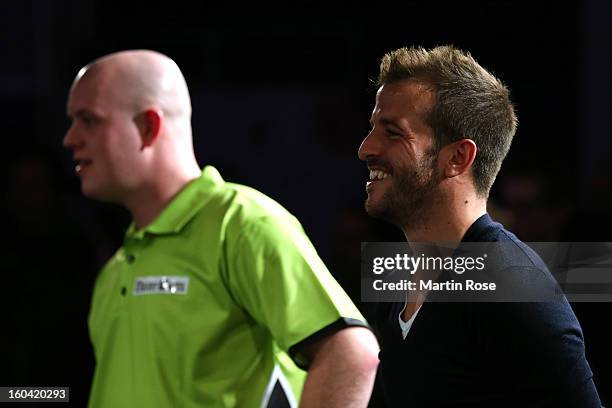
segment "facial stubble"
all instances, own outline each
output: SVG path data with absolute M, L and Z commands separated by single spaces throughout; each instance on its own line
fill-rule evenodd
M 369 215 L 389 222 L 401 228 L 414 229 L 420 229 L 427 221 L 429 212 L 439 196 L 439 172 L 435 164 L 437 155 L 429 151 L 415 166 L 394 169 L 394 174 L 390 177 L 391 185 L 386 190 L 375 205 L 371 205 L 369 197 L 366 202 L 366 210 Z

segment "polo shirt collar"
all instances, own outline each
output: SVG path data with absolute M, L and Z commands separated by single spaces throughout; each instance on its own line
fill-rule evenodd
M 158 235 L 179 233 L 184 226 L 191 220 L 202 207 L 210 196 L 208 191 L 212 188 L 225 182 L 218 171 L 213 166 L 206 166 L 203 170 L 201 176 L 187 184 L 171 201 L 156 219 L 144 228 L 137 230 L 133 222 L 131 223 L 126 232 L 126 238 L 143 238 L 146 233 Z

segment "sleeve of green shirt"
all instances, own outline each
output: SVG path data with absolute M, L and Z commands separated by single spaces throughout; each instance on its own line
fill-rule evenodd
M 230 288 L 239 304 L 258 322 L 268 328 L 275 340 L 282 349 L 288 352 L 299 366 L 305 367 L 309 363 L 300 352 L 301 346 L 348 326 L 367 326 L 363 317 L 344 291 L 331 275 L 295 218 L 270 216 L 255 219 L 244 227 L 234 245 L 228 252 L 228 278 Z

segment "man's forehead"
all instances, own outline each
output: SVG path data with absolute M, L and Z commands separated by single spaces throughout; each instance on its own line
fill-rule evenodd
M 414 79 L 407 79 L 384 84 L 378 90 L 376 96 L 378 100 L 382 98 L 401 98 L 422 99 L 431 98 L 436 94 L 430 85 L 423 81 Z
M 114 87 L 110 85 L 110 78 L 108 74 L 100 70 L 89 67 L 84 67 L 79 72 L 75 78 L 70 90 L 67 105 L 67 109 L 69 114 L 73 111 L 83 109 L 91 109 L 96 105 L 114 97 L 112 95 Z
M 385 84 L 378 89 L 376 96 L 376 105 L 374 112 L 383 110 L 386 111 L 412 111 L 416 113 L 427 113 L 431 108 L 435 99 L 435 93 L 429 85 L 421 81 L 410 79 L 408 80 L 403 80 Z
M 71 90 L 75 88 L 78 85 L 83 86 L 83 84 L 87 84 L 91 82 L 96 82 L 100 80 L 101 73 L 102 73 L 97 64 L 88 64 L 80 69 L 77 73 L 73 81 L 71 86 Z
M 67 103 L 67 107 L 68 111 L 77 110 L 83 108 L 83 105 L 89 105 L 93 99 L 94 101 L 98 95 L 98 86 L 93 82 L 81 76 L 76 78 L 71 87 L 70 90 Z

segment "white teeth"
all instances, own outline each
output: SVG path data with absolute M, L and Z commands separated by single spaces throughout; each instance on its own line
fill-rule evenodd
M 370 174 L 369 176 L 371 180 L 381 180 L 386 178 L 390 175 L 389 174 L 379 170 L 370 170 Z

